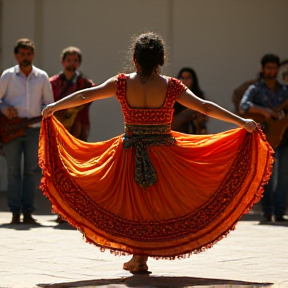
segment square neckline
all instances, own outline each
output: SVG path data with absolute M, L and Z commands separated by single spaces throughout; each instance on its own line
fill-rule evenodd
M 142 110 L 146 111 L 151 110 L 160 110 L 164 108 L 167 104 L 167 101 L 169 94 L 171 79 L 173 78 L 165 76 L 160 76 L 167 79 L 167 89 L 164 102 L 163 102 L 162 106 L 161 106 L 157 108 L 134 108 L 130 106 L 128 102 L 126 97 L 127 85 L 127 81 L 126 81 L 129 76 L 128 77 L 126 73 L 125 82 L 125 98 L 124 96 L 126 107 L 130 110 Z

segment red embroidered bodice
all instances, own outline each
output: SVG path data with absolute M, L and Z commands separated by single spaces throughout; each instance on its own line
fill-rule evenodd
M 116 82 L 117 88 L 116 99 L 120 102 L 122 110 L 124 117 L 124 122 L 127 124 L 147 124 L 145 125 L 154 124 L 169 124 L 172 122 L 173 112 L 173 107 L 176 100 L 178 96 L 186 87 L 178 80 L 174 78 L 169 78 L 168 82 L 168 86 L 167 93 L 163 106 L 160 108 L 149 109 L 131 108 L 128 103 L 126 99 L 126 80 L 128 76 L 124 74 L 118 74 Z

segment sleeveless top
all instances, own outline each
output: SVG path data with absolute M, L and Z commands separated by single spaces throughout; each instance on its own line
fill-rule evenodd
M 124 119 L 125 124 L 142 124 L 146 125 L 169 124 L 172 122 L 173 114 L 173 106 L 177 98 L 186 87 L 177 79 L 173 78 L 168 78 L 168 83 L 167 94 L 163 106 L 159 108 L 145 108 L 141 109 L 137 108 L 131 108 L 128 103 L 126 97 L 126 80 L 128 76 L 124 74 L 119 74 L 116 81 L 117 89 L 116 99 L 120 102 L 123 113 Z

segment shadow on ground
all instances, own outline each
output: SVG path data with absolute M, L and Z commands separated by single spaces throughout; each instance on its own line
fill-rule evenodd
M 9 222 L 1 224 L 0 223 L 0 228 L 12 229 L 21 231 L 22 230 L 31 230 L 37 228 L 52 228 L 62 230 L 77 230 L 76 228 L 72 226 L 67 222 L 66 222 L 59 224 L 54 225 L 55 220 L 52 219 L 48 222 L 51 222 L 51 225 L 47 225 L 47 223 L 44 225 L 38 222 L 37 222 L 33 224 L 22 223 L 16 224 L 12 224 Z
M 36 191 L 35 198 L 35 213 L 34 211 L 33 215 L 50 215 L 54 214 L 51 212 L 51 206 L 50 202 L 42 193 L 39 189 Z M 6 192 L 4 191 L 0 191 L 0 212 L 9 212 L 9 210 L 7 206 Z
M 25 223 L 15 224 L 5 223 L 0 225 L 0 228 L 12 229 L 20 231 L 29 230 L 31 230 L 36 228 L 51 227 L 55 227 L 51 225 L 52 226 L 43 225 L 39 223 L 31 224 L 23 224 Z
M 50 288 L 89 287 L 89 288 L 103 286 L 113 288 L 137 287 L 162 288 L 167 288 L 198 287 L 229 288 L 242 288 L 247 287 L 251 288 L 268 287 L 272 287 L 273 283 L 259 283 L 239 281 L 235 280 L 213 279 L 205 278 L 183 277 L 170 277 L 160 276 L 138 275 L 134 275 L 134 276 L 115 279 L 106 279 L 92 280 L 62 283 L 48 284 L 37 284 L 37 287 Z
M 286 221 L 274 222 L 276 221 L 270 222 L 264 221 L 264 219 L 259 212 L 256 211 L 256 213 L 250 213 L 243 215 L 240 221 L 249 221 L 258 222 L 258 223 L 254 225 L 262 225 L 273 226 L 277 226 L 288 227 L 288 219 L 287 216 L 283 216 L 287 219 Z

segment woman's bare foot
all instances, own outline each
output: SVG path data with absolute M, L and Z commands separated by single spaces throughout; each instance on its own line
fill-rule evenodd
M 129 261 L 123 264 L 123 269 L 126 270 L 130 271 L 132 273 L 149 273 L 147 264 L 148 258 L 147 256 L 133 255 L 132 259 Z

